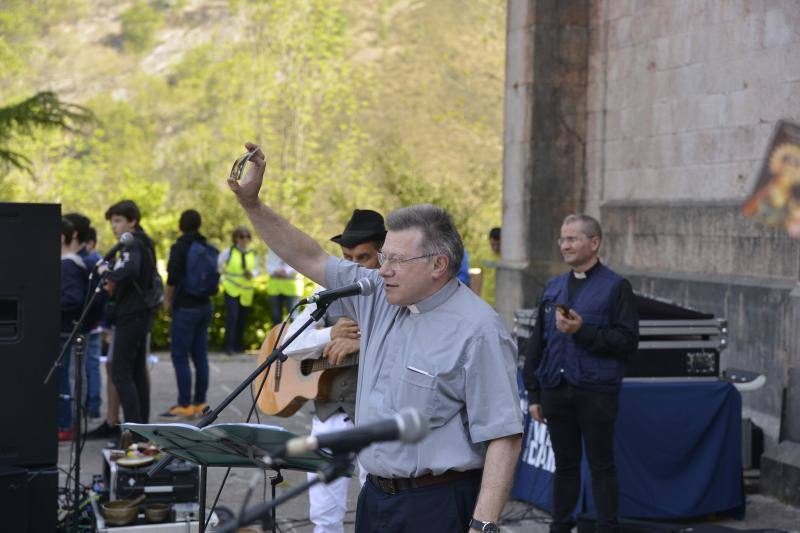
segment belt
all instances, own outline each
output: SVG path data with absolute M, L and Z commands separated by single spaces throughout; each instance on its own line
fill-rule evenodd
M 479 479 L 482 475 L 483 469 L 472 469 L 474 470 L 462 471 L 449 470 L 439 475 L 435 475 L 429 474 L 418 477 L 410 478 L 386 478 L 369 474 L 367 476 L 370 481 L 383 492 L 390 495 L 395 495 L 408 490 L 448 483 L 464 479 L 474 478 Z

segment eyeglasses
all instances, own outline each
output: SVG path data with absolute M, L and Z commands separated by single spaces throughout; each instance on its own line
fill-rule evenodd
M 245 173 L 246 168 L 248 168 L 248 164 L 253 156 L 257 152 L 258 148 L 257 147 L 252 150 L 246 153 L 237 158 L 232 167 L 230 174 L 230 179 L 236 180 L 236 181 L 240 180 Z
M 434 256 L 439 254 L 428 254 L 409 258 L 389 257 L 380 252 L 378 254 L 378 261 L 380 266 L 387 264 L 393 269 L 401 268 L 401 265 L 414 260 L 426 258 Z
M 239 238 L 242 239 L 250 240 L 252 239 L 251 235 L 240 235 Z
M 579 237 L 575 237 L 572 236 L 568 237 L 561 237 L 556 240 L 559 246 L 565 244 L 569 244 L 571 245 L 584 239 L 590 239 L 595 236 Z

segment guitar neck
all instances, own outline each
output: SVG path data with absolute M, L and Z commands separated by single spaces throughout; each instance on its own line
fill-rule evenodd
M 302 370 L 304 374 L 332 369 L 354 366 L 358 364 L 358 353 L 357 353 L 346 356 L 339 364 L 331 364 L 326 358 L 312 359 L 308 359 L 301 362 Z

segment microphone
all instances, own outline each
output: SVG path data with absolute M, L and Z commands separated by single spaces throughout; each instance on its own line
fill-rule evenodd
M 299 304 L 302 305 L 311 303 L 328 302 L 341 298 L 358 295 L 369 295 L 373 293 L 375 289 L 375 284 L 370 278 L 362 278 L 353 284 L 333 289 L 325 290 L 303 299 Z
M 427 419 L 423 418 L 415 408 L 404 408 L 398 414 L 391 418 L 346 430 L 305 437 L 296 437 L 286 442 L 286 456 L 296 456 L 323 448 L 328 448 L 335 452 L 342 451 L 358 451 L 376 442 L 391 441 L 397 440 L 408 443 L 414 443 L 423 439 L 429 432 L 429 424 Z
M 130 232 L 126 232 L 121 235 L 118 243 L 113 246 L 97 264 L 106 263 L 112 259 L 120 249 L 124 247 L 128 243 L 132 241 L 134 237 Z

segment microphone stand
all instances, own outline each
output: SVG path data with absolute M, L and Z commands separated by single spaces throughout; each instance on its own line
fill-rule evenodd
M 322 318 L 333 300 L 317 302 L 317 307 L 311 314 L 310 318 L 289 338 L 279 347 L 275 349 L 265 361 L 260 365 L 239 385 L 213 410 L 206 415 L 201 421 L 196 424 L 196 427 L 201 428 L 205 427 L 213 423 L 224 409 L 247 387 L 266 369 L 268 369 L 276 360 L 284 361 L 289 357 L 284 354 L 284 350 L 306 329 L 312 324 Z M 174 455 L 167 453 L 161 460 L 147 471 L 147 476 L 151 477 L 155 475 L 177 458 Z
M 321 482 L 329 483 L 346 473 L 350 468 L 355 458 L 355 451 L 347 452 L 334 452 L 332 461 L 319 469 L 315 478 L 300 485 L 288 491 L 281 496 L 272 500 L 263 502 L 241 511 L 236 520 L 230 522 L 215 530 L 218 533 L 226 533 L 234 531 L 240 527 L 261 520 L 265 521 L 270 520 L 275 520 L 273 511 L 276 507 L 301 494 L 313 486 Z
M 48 384 L 55 371 L 60 365 L 73 342 L 75 343 L 75 389 L 73 393 L 75 404 L 73 444 L 75 456 L 73 460 L 74 468 L 73 511 L 73 524 L 77 525 L 79 518 L 80 506 L 81 441 L 82 437 L 83 393 L 83 362 L 85 350 L 85 338 L 83 334 L 79 334 L 88 313 L 98 294 L 103 290 L 104 282 L 110 271 L 106 270 L 101 275 L 99 283 L 86 302 L 78 319 L 74 324 L 73 328 L 58 357 L 45 377 L 44 384 Z

